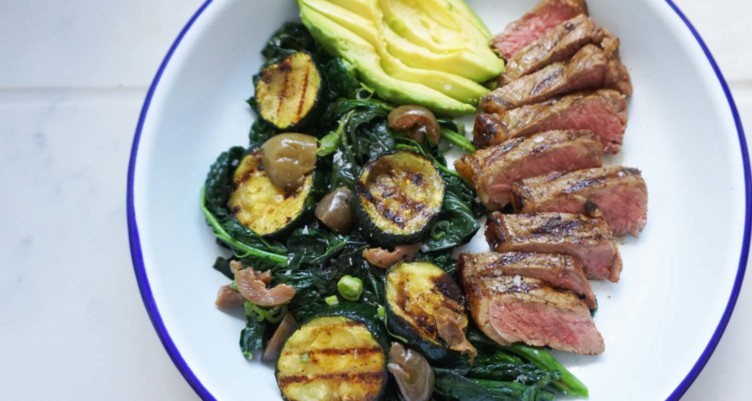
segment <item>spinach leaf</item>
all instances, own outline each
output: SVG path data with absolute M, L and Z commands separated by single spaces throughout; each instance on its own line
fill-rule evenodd
M 317 228 L 317 224 L 296 229 L 288 238 L 287 245 L 288 253 L 288 269 L 296 269 L 303 264 L 310 265 L 318 265 L 323 263 L 331 258 L 341 250 L 347 243 L 346 237 L 327 230 L 327 231 Z
M 341 99 L 331 104 L 323 118 L 338 121 L 337 128 L 325 136 L 328 146 L 327 152 L 332 152 L 334 142 L 338 145 L 333 155 L 330 187 L 335 188 L 344 186 L 352 189 L 360 167 L 370 160 L 382 154 L 395 149 L 395 141 L 387 126 L 386 117 L 389 110 L 378 100 L 363 100 Z
M 553 382 L 561 379 L 561 374 L 559 371 L 542 369 L 530 363 L 521 363 L 503 352 L 500 351 L 489 355 L 479 355 L 466 376 L 471 378 L 501 381 L 513 381 L 542 388 L 549 385 Z
M 445 197 L 441 212 L 437 220 L 432 227 L 424 247 L 425 251 L 434 251 L 453 248 L 467 243 L 480 227 L 478 220 L 480 207 L 473 208 L 476 204 L 472 190 L 457 176 L 441 173 L 445 183 Z
M 246 359 L 250 360 L 253 359 L 253 353 L 263 349 L 263 344 L 264 332 L 266 328 L 266 323 L 257 316 L 247 316 L 246 327 L 241 332 L 239 344 L 242 352 Z
M 230 267 L 230 262 L 234 260 L 231 258 L 217 257 L 214 264 L 213 263 L 213 268 L 221 273 L 229 279 L 234 281 L 234 274 Z
M 302 24 L 294 22 L 285 22 L 272 36 L 267 42 L 261 52 L 266 60 L 274 60 L 300 50 L 306 50 L 317 53 L 321 52 L 318 45 L 308 31 Z
M 555 395 L 536 386 L 529 386 L 519 382 L 478 379 L 470 379 L 452 371 L 435 368 L 435 385 L 434 390 L 438 395 L 452 399 L 466 401 L 496 400 L 501 401 L 551 401 Z
M 334 58 L 324 64 L 321 71 L 326 81 L 328 90 L 327 98 L 332 100 L 340 98 L 353 98 L 362 87 L 361 83 L 355 78 L 355 74 L 354 67 L 341 58 Z
M 270 138 L 276 134 L 275 128 L 270 124 L 258 118 L 252 125 L 249 134 L 249 149 L 255 149 L 260 147 Z M 253 102 L 255 105 L 255 98 L 250 98 L 249 103 Z M 252 107 L 256 107 L 253 104 Z

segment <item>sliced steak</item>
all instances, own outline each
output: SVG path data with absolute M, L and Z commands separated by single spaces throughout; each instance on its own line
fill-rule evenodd
M 512 252 L 498 253 L 489 252 L 476 254 L 461 254 L 458 261 L 459 271 L 463 271 L 467 266 L 485 277 L 497 277 L 501 275 L 513 276 L 517 275 L 541 280 L 558 289 L 571 291 L 581 297 L 590 309 L 595 309 L 597 305 L 596 299 L 591 286 L 584 273 L 578 259 L 568 255 L 527 252 Z
M 627 71 L 616 68 L 614 64 L 622 65 L 617 55 L 608 53 L 597 46 L 589 44 L 580 49 L 568 62 L 559 62 L 551 64 L 536 72 L 519 78 L 504 86 L 496 89 L 481 98 L 479 107 L 483 112 L 501 113 L 514 108 L 543 101 L 552 97 L 582 90 L 603 88 L 629 91 L 623 93 L 627 95 L 631 94 L 631 83 L 621 84 L 616 80 L 628 78 L 628 75 L 622 75 Z
M 512 184 L 519 179 L 541 175 L 557 171 L 567 171 L 602 166 L 602 153 L 600 141 L 596 135 L 590 131 L 549 131 L 527 137 L 514 138 L 501 144 L 477 151 L 463 156 L 455 162 L 455 168 L 475 189 L 482 203 L 490 210 L 499 210 L 511 202 L 511 194 Z
M 507 25 L 503 32 L 493 38 L 491 43 L 495 50 L 507 60 L 518 51 L 532 42 L 549 30 L 566 21 L 580 14 L 588 14 L 587 6 L 584 0 L 542 0 L 533 10 L 527 13 L 521 18 Z
M 613 282 L 618 282 L 622 266 L 620 254 L 613 240 L 613 233 L 603 218 L 593 218 L 582 215 L 563 213 L 546 213 L 505 215 L 495 211 L 487 218 L 486 237 L 491 249 L 500 252 L 520 251 L 525 252 L 561 253 L 577 257 L 580 261 L 587 278 L 599 280 L 607 279 Z
M 627 121 L 627 106 L 626 97 L 617 91 L 604 89 L 593 92 L 577 93 L 535 104 L 527 105 L 510 110 L 500 116 L 493 114 L 479 114 L 474 125 L 474 142 L 476 146 L 483 147 L 500 143 L 510 138 L 529 135 L 534 133 L 551 130 L 564 129 L 590 130 L 599 135 L 605 153 L 616 153 L 620 150 Z
M 518 181 L 513 186 L 516 208 L 523 213 L 548 212 L 557 212 L 595 214 L 601 214 L 616 235 L 630 234 L 637 237 L 647 222 L 647 187 L 639 169 L 617 166 L 554 173 Z
M 601 354 L 605 349 L 603 338 L 595 326 L 588 307 L 572 293 L 557 291 L 539 280 L 518 276 L 499 275 L 492 273 L 488 275 L 471 264 L 463 269 L 461 278 L 466 294 L 471 314 L 477 326 L 490 338 L 502 345 L 522 342 L 534 346 L 548 346 L 554 349 L 583 354 Z
M 533 42 L 517 52 L 508 61 L 504 72 L 500 79 L 500 84 L 505 85 L 518 78 L 536 71 L 553 62 L 564 61 L 572 56 L 586 44 L 599 44 L 609 33 L 604 29 L 598 28 L 592 19 L 586 15 L 581 14 L 560 24 L 554 28 L 548 31 Z

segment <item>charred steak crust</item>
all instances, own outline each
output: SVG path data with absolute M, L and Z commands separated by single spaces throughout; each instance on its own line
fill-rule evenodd
M 482 203 L 490 210 L 499 210 L 510 202 L 512 184 L 519 179 L 541 175 L 556 171 L 567 171 L 601 166 L 603 161 L 600 140 L 592 131 L 549 131 L 526 137 L 514 138 L 500 144 L 480 150 L 463 156 L 455 162 L 455 168 L 475 189 Z
M 500 78 L 500 84 L 505 85 L 518 78 L 536 71 L 553 62 L 564 61 L 572 56 L 587 43 L 599 44 L 606 35 L 610 35 L 606 30 L 598 28 L 592 19 L 586 15 L 582 14 L 563 22 L 549 30 L 530 44 L 518 51 L 509 59 L 504 72 Z
M 547 346 L 559 350 L 584 354 L 601 354 L 605 349 L 605 344 L 593 321 L 587 306 L 575 294 L 555 290 L 540 280 L 517 275 L 511 276 L 498 273 L 492 269 L 483 270 L 480 266 L 466 259 L 462 262 L 461 279 L 464 287 L 468 289 L 466 294 L 471 315 L 477 326 L 490 338 L 502 345 L 520 342 L 535 346 Z
M 477 115 L 472 140 L 477 147 L 485 147 L 500 143 L 511 138 L 526 136 L 543 131 L 563 129 L 590 130 L 599 135 L 605 153 L 616 153 L 620 150 L 627 121 L 627 104 L 626 97 L 618 91 L 604 89 L 593 92 L 581 92 L 547 100 L 540 103 L 522 106 L 508 111 L 500 115 L 485 113 Z
M 501 275 L 529 277 L 540 280 L 557 289 L 570 291 L 580 296 L 590 309 L 595 309 L 597 305 L 596 298 L 591 286 L 584 273 L 578 259 L 568 255 L 530 252 L 507 252 L 501 253 L 487 252 L 475 254 L 461 254 L 458 260 L 458 266 L 464 266 L 470 264 L 485 277 L 496 277 Z
M 605 88 L 617 90 L 628 96 L 633 92 L 628 72 L 621 62 L 618 55 L 619 39 L 612 37 L 606 37 L 601 43 L 601 47 L 592 44 L 588 44 L 579 49 L 568 61 L 553 63 L 531 74 L 520 77 L 482 97 L 479 106 L 480 110 L 484 112 L 502 113 L 508 110 L 525 105 L 537 103 L 552 97 L 582 90 Z
M 647 222 L 647 207 L 648 195 L 646 183 L 638 169 L 619 166 L 615 166 L 554 173 L 520 180 L 513 185 L 514 201 L 516 209 L 523 213 L 546 212 L 557 212 L 580 213 L 591 215 L 601 214 L 616 235 L 630 234 L 637 237 Z
M 602 218 L 566 213 L 506 214 L 494 212 L 487 217 L 486 238 L 492 250 L 499 252 L 535 252 L 567 254 L 578 258 L 588 279 L 607 280 L 618 283 L 622 267 L 621 257 L 614 241 L 611 229 Z
M 589 14 L 585 0 L 541 0 L 535 8 L 519 19 L 507 25 L 502 33 L 493 38 L 491 42 L 493 48 L 506 59 L 511 58 L 518 50 L 523 48 L 551 29 L 565 21 L 580 14 Z

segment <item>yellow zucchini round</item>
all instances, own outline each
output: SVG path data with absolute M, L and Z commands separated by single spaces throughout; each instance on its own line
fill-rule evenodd
M 277 187 L 270 180 L 263 168 L 261 149 L 256 149 L 242 159 L 233 176 L 233 189 L 229 201 L 229 208 L 239 222 L 261 236 L 279 235 L 298 224 L 301 220 L 313 206 L 313 199 L 311 195 L 313 184 L 313 174 L 308 174 L 305 178 L 303 185 L 292 191 Z
M 322 94 L 322 78 L 310 54 L 299 51 L 263 68 L 256 81 L 255 88 L 256 108 L 261 118 L 274 126 L 279 130 L 286 130 L 303 125 L 315 114 L 316 107 Z
M 438 216 L 443 204 L 445 189 L 445 184 L 437 169 L 429 159 L 410 151 L 400 150 L 380 157 L 367 163 L 363 168 L 355 185 L 356 195 L 356 219 L 362 233 L 374 242 L 386 247 L 419 242 L 429 228 L 432 221 Z
M 377 400 L 383 392 L 387 379 L 385 351 L 364 324 L 343 316 L 327 316 L 313 319 L 299 328 L 286 342 L 277 363 L 276 378 L 283 397 L 289 401 L 337 401 L 341 400 L 364 401 Z

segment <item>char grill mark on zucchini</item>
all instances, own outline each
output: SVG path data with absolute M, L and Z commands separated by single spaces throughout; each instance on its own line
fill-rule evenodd
M 319 100 L 322 95 L 322 81 L 321 76 L 310 54 L 301 51 L 288 56 L 263 68 L 255 84 L 256 98 L 256 106 L 260 117 L 280 130 L 286 130 L 306 124 L 315 113 Z
M 467 325 L 467 321 L 462 293 L 458 286 L 445 271 L 433 264 L 425 262 L 398 263 L 388 273 L 386 279 L 386 294 L 389 329 L 397 335 L 404 337 L 422 351 L 429 360 L 439 364 L 446 364 L 454 362 L 461 356 L 461 352 L 451 349 L 439 335 L 435 313 L 443 307 L 465 317 L 463 331 Z
M 233 176 L 233 189 L 229 202 L 229 208 L 237 220 L 242 224 L 260 235 L 281 235 L 298 224 L 313 206 L 312 188 L 313 184 L 313 174 L 309 174 L 301 187 L 293 191 L 287 191 L 276 186 L 271 182 L 263 168 L 261 150 L 257 148 L 242 159 Z
M 426 232 L 431 222 L 439 213 L 443 204 L 445 185 L 438 171 L 430 160 L 412 152 L 403 150 L 381 156 L 365 165 L 355 185 L 357 195 L 356 206 L 356 215 L 360 229 L 368 238 L 381 245 L 389 247 L 397 245 L 418 242 Z
M 299 328 L 285 344 L 277 364 L 276 378 L 283 396 L 287 401 L 306 400 L 377 400 L 382 393 L 387 380 L 386 365 L 386 356 L 383 348 L 364 324 L 342 316 L 328 316 L 313 319 Z

